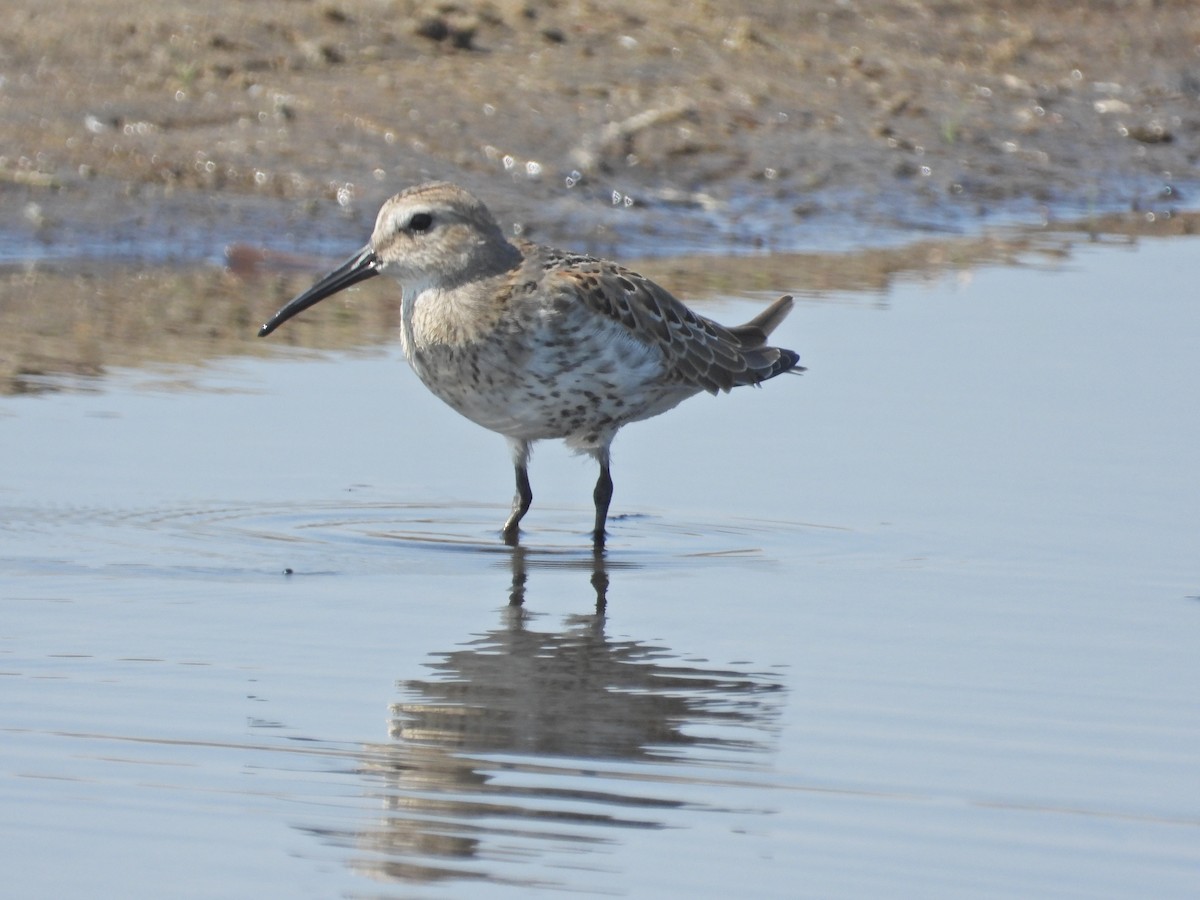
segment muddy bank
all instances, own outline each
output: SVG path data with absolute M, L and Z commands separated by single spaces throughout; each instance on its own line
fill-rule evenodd
M 211 355 L 263 352 L 253 327 L 329 262 L 362 244 L 380 200 L 403 185 L 434 177 L 461 181 L 484 196 L 515 234 L 623 258 L 691 300 L 724 293 L 881 289 L 893 278 L 1018 258 L 1030 251 L 1068 253 L 1072 238 L 990 228 L 1011 221 L 1085 220 L 1085 228 L 1155 234 L 1192 230 L 1190 184 L 1198 183 L 1200 26 L 1189 2 L 1123 0 L 1085 5 L 989 2 L 761 2 L 739 5 L 699 2 L 276 0 L 130 6 L 111 0 L 83 0 L 65 14 L 29 0 L 13 0 L 0 44 L 0 360 L 0 392 L 43 390 L 117 366 L 199 361 Z M 327 348 L 386 339 L 391 311 L 375 285 L 314 311 L 279 340 Z M 1104 217 L 1110 210 L 1137 210 L 1129 219 Z
M 1116 0 L 1082 5 L 997 2 L 790 2 L 672 2 L 339 0 L 131 4 L 83 0 L 66 14 L 30 0 L 13 0 L 0 43 L 0 191 L 6 212 L 0 249 L 4 258 L 118 255 L 152 260 L 214 258 L 232 235 L 283 248 L 329 251 L 361 236 L 382 197 L 411 182 L 433 177 L 457 179 L 480 191 L 526 235 L 592 249 L 645 254 L 845 246 L 923 231 L 971 231 L 982 220 L 1028 219 L 1134 207 L 1169 208 L 1197 177 L 1200 20 L 1187 0 Z
M 376 279 L 305 312 L 267 342 L 256 338 L 257 327 L 287 300 L 311 284 L 321 267 L 337 261 L 274 253 L 243 245 L 231 249 L 228 266 L 44 265 L 0 273 L 0 395 L 96 388 L 99 378 L 114 367 L 196 365 L 221 357 L 278 353 L 283 348 L 345 349 L 378 346 L 395 340 L 399 311 L 391 279 Z M 937 278 L 987 265 L 1066 265 L 1078 246 L 1104 240 L 1128 245 L 1142 238 L 1190 235 L 1200 232 L 1200 214 L 1184 214 L 1166 218 L 1120 215 L 1060 228 L 1003 230 L 978 238 L 925 239 L 896 247 L 873 247 L 845 253 L 793 253 L 659 257 L 627 261 L 703 311 L 705 299 L 714 296 L 751 296 L 770 299 L 782 292 L 813 296 L 860 294 L 864 303 L 877 303 L 897 281 Z

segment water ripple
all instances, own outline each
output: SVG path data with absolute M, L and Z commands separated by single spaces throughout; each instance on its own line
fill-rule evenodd
M 55 505 L 0 508 L 0 532 L 8 547 L 7 562 L 23 569 L 55 568 L 56 547 L 72 548 L 59 568 L 109 566 L 221 574 L 275 569 L 275 560 L 286 556 L 288 566 L 302 572 L 324 571 L 336 559 L 335 571 L 389 569 L 395 562 L 440 553 L 482 555 L 501 568 L 509 566 L 513 550 L 500 540 L 497 525 L 504 513 L 500 506 L 481 504 L 323 503 L 202 504 L 129 509 Z M 752 564 L 774 559 L 782 552 L 793 552 L 802 537 L 808 546 L 821 546 L 840 530 L 796 522 L 740 519 L 683 522 L 668 516 L 630 515 L 612 519 L 604 564 L 610 568 L 668 567 L 720 561 Z M 531 568 L 586 568 L 593 565 L 594 552 L 587 534 L 578 530 L 579 510 L 543 509 L 539 524 L 522 535 L 521 565 Z

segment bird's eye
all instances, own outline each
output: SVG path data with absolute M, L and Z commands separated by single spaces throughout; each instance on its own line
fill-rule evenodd
M 428 230 L 432 227 L 433 220 L 431 215 L 427 213 L 415 213 L 409 221 L 408 227 L 411 231 L 418 232 L 423 232 Z

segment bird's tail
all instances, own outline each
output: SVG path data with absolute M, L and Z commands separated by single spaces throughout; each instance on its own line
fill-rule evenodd
M 800 354 L 790 350 L 766 345 L 769 335 L 782 323 L 794 306 L 793 296 L 784 295 L 745 324 L 728 329 L 742 343 L 744 356 L 754 377 L 751 383 L 759 383 L 784 372 L 803 373 L 804 367 L 798 365 Z
M 730 329 L 739 339 L 750 338 L 757 336 L 759 342 L 765 342 L 767 337 L 781 324 L 791 311 L 794 305 L 794 298 L 790 295 L 784 295 L 777 300 L 744 325 L 734 327 Z M 752 343 L 752 339 L 744 342 Z

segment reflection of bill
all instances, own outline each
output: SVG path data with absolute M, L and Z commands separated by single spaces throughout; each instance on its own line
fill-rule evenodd
M 602 613 L 570 617 L 561 631 L 536 631 L 520 603 L 528 562 L 520 550 L 513 557 L 514 602 L 505 610 L 500 626 L 428 662 L 433 677 L 402 682 L 403 699 L 392 706 L 391 745 L 370 748 L 368 769 L 384 777 L 385 824 L 356 835 L 355 844 L 382 856 L 364 865 L 374 877 L 407 881 L 471 878 L 535 885 L 545 876 L 530 875 L 526 865 L 548 854 L 587 852 L 613 842 L 616 829 L 665 827 L 667 810 L 704 808 L 693 797 L 670 799 L 671 786 L 724 780 L 714 769 L 760 764 L 775 744 L 776 723 L 784 694 L 777 676 L 687 662 L 662 645 L 608 637 Z M 606 580 L 602 555 L 588 565 L 601 607 Z M 702 765 L 693 778 L 680 766 Z M 574 859 L 570 866 L 588 868 L 582 859 Z

